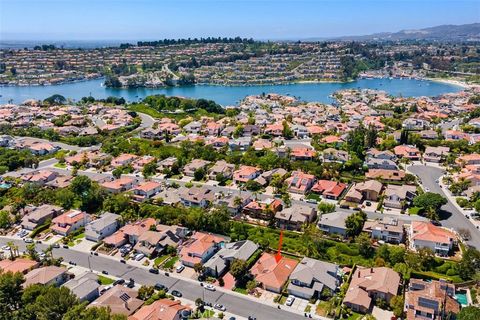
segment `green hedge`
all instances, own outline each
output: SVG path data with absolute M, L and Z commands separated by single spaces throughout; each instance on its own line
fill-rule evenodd
M 50 227 L 51 223 L 51 220 L 49 219 L 43 224 L 39 226 L 32 231 L 30 235 L 31 238 L 35 238 L 38 234 L 46 230 Z

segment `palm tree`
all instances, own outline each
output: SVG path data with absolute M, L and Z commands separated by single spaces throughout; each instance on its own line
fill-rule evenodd
M 14 260 L 16 255 L 15 254 L 15 245 L 13 241 L 9 241 L 8 243 L 7 241 L 7 246 L 9 247 L 10 255 L 10 259 L 13 260 Z

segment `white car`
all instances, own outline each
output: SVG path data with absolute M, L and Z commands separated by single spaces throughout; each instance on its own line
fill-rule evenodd
M 185 268 L 185 267 L 184 265 L 180 265 L 176 267 L 176 271 L 177 273 L 181 273 Z
M 205 286 L 204 284 L 204 288 L 207 290 L 212 291 L 216 291 L 216 290 L 215 286 L 214 286 L 210 284 L 206 284 Z
M 291 306 L 295 300 L 295 297 L 291 296 L 289 296 L 286 300 L 285 304 L 288 306 Z
M 29 238 L 25 238 L 24 241 L 26 243 L 33 243 L 33 239 Z
M 5 252 L 10 250 L 10 247 L 7 245 L 5 245 L 0 248 L 4 251 L 5 251 Z
M 225 310 L 226 312 L 226 307 L 220 304 L 215 304 L 214 307 L 216 309 L 224 312 Z
M 135 260 L 138 261 L 139 261 L 145 257 L 146 256 L 142 253 L 141 253 L 139 255 L 138 253 L 135 257 Z

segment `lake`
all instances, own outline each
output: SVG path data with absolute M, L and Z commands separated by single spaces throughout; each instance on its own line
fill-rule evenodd
M 425 96 L 435 96 L 447 93 L 462 91 L 462 87 L 450 84 L 423 80 L 407 79 L 362 79 L 347 83 L 300 83 L 280 85 L 232 86 L 200 85 L 152 89 L 145 88 L 131 89 L 122 89 L 106 88 L 102 86 L 103 79 L 96 79 L 87 81 L 48 86 L 12 86 L 0 87 L 0 103 L 6 103 L 11 99 L 15 103 L 20 103 L 27 99 L 43 99 L 54 94 L 60 94 L 68 98 L 77 100 L 85 96 L 92 96 L 96 98 L 105 98 L 109 96 L 123 97 L 128 101 L 137 101 L 146 96 L 154 94 L 164 94 L 168 96 L 178 96 L 194 98 L 203 98 L 213 100 L 224 106 L 233 105 L 248 95 L 267 93 L 287 94 L 298 98 L 304 101 L 316 101 L 326 103 L 332 102 L 330 96 L 333 92 L 344 89 L 358 88 L 363 89 L 376 89 L 385 91 L 396 96 L 412 97 Z

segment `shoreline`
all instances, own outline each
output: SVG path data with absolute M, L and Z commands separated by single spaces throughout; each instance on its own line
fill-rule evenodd
M 463 81 L 451 79 L 434 78 L 430 78 L 426 77 L 428 78 L 424 78 L 424 80 L 432 81 L 433 82 L 444 83 L 461 87 L 467 89 L 469 89 L 473 86 Z

